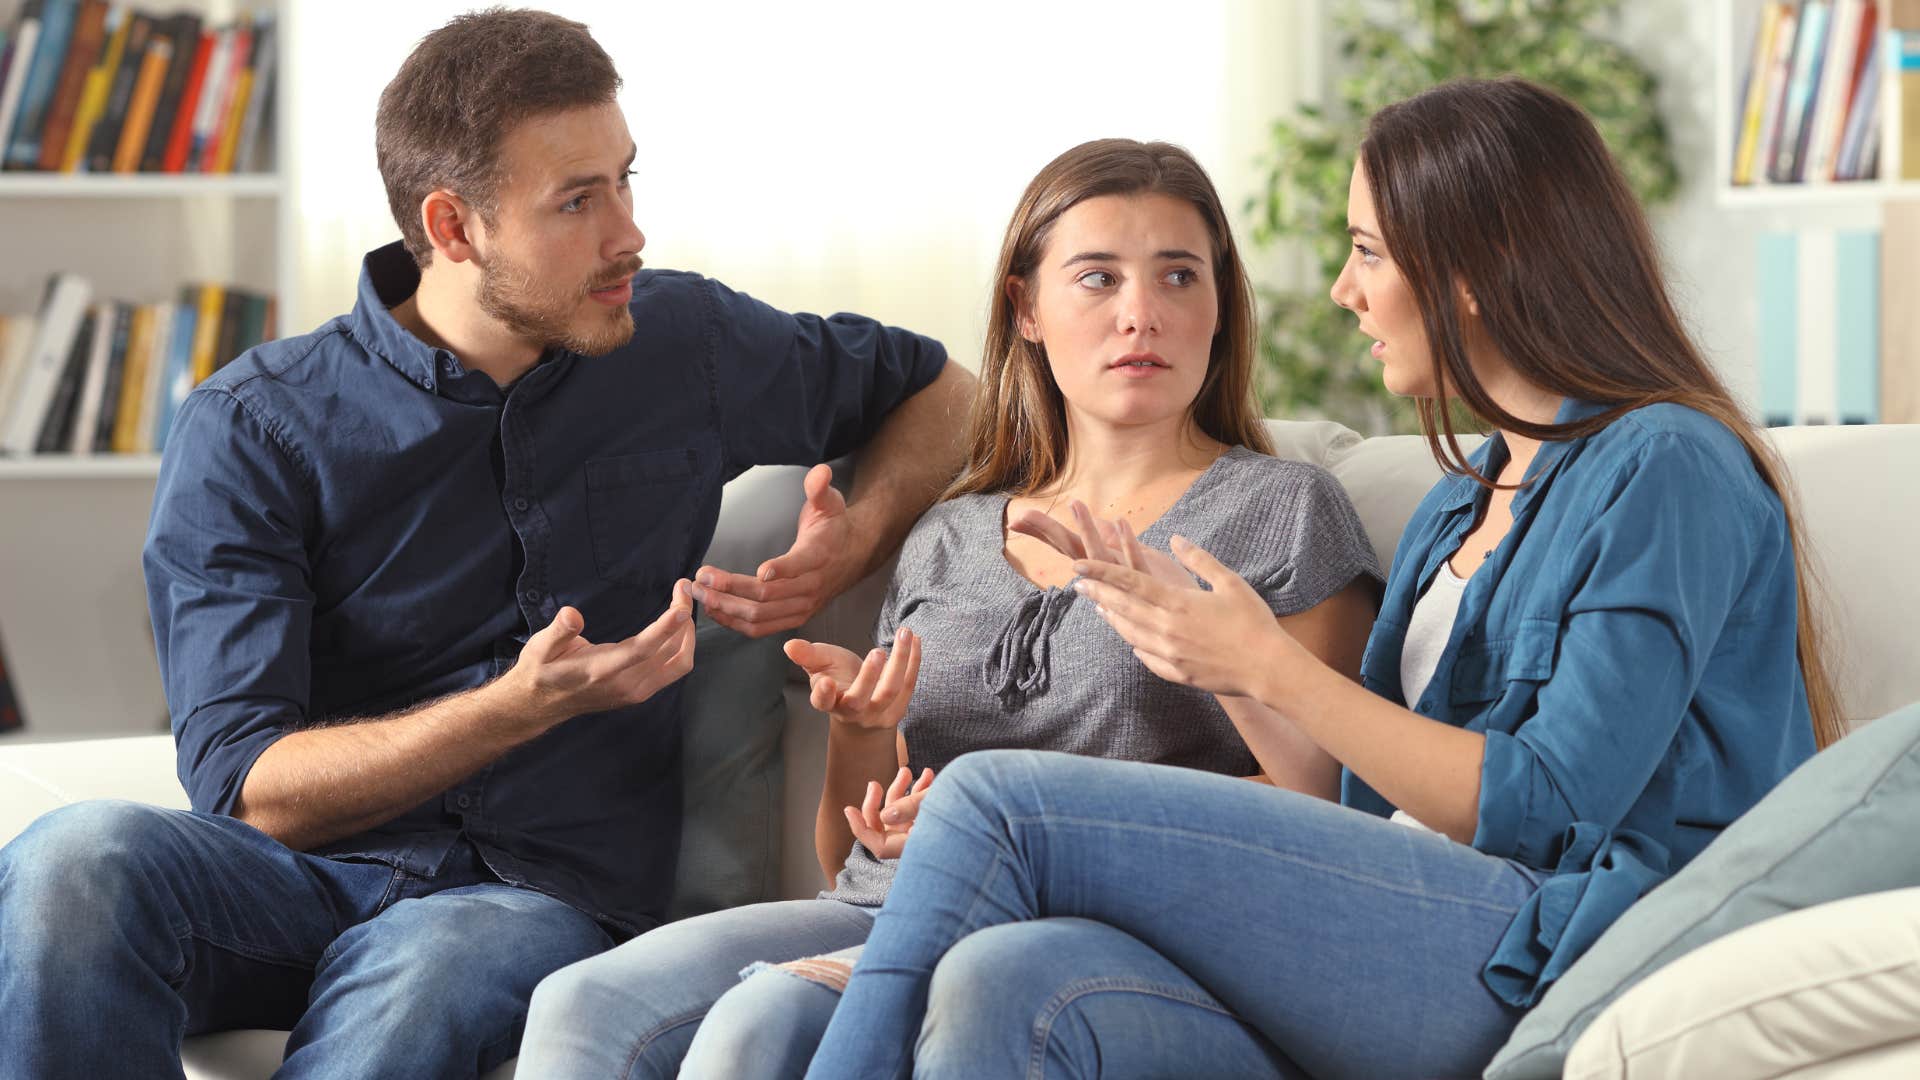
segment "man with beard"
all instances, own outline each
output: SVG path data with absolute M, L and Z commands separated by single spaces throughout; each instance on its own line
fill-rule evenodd
M 884 559 L 960 460 L 953 433 L 971 382 L 932 341 L 858 317 L 787 315 L 695 274 L 642 270 L 627 178 L 635 156 L 612 63 L 581 25 L 551 15 L 499 9 L 461 17 L 424 39 L 383 94 L 376 122 L 380 167 L 403 240 L 366 256 L 356 309 L 311 333 L 250 350 L 193 392 L 179 413 L 162 469 L 143 564 L 189 812 L 124 803 L 81 803 L 47 815 L 0 854 L 0 1074 L 43 1077 L 178 1076 L 182 1036 L 233 1027 L 292 1027 L 283 1076 L 475 1076 L 516 1052 L 530 992 L 545 974 L 660 922 L 671 886 L 681 806 L 677 681 L 694 663 L 693 602 L 729 627 L 759 635 L 795 626 Z M 748 576 L 696 564 L 712 536 L 723 482 L 756 463 L 815 463 L 868 444 L 850 503 L 813 469 L 794 547 Z

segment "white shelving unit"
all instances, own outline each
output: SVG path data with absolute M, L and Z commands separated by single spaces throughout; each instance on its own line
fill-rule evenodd
M 1751 50 L 1765 0 L 1714 0 L 1716 9 L 1713 135 L 1713 175 L 1717 202 L 1723 207 L 1755 210 L 1864 207 L 1872 210 L 1890 200 L 1920 199 L 1920 181 L 1890 179 L 1888 165 L 1895 160 L 1882 151 L 1881 178 L 1855 181 L 1736 185 L 1731 180 L 1736 120 L 1744 106 L 1743 89 L 1752 59 Z M 1891 4 L 1885 0 L 1878 4 L 1880 31 L 1888 29 Z M 1881 139 L 1898 139 L 1890 124 L 1883 124 Z
M 167 718 L 147 616 L 140 557 L 159 461 L 157 454 L 0 457 L 0 641 L 27 728 L 0 741 L 163 731 Z M 293 0 L 132 0 L 133 9 L 160 16 L 190 6 L 214 24 L 268 8 L 276 15 L 275 115 L 271 118 L 276 173 L 221 175 L 167 174 L 76 175 L 17 172 L 0 175 L 0 311 L 32 311 L 49 274 L 65 270 L 87 275 L 99 297 L 141 303 L 175 299 L 183 283 L 216 281 L 274 293 L 281 331 L 304 326 L 296 310 L 292 189 L 286 177 Z M 21 0 L 0 0 L 0 25 L 13 25 Z

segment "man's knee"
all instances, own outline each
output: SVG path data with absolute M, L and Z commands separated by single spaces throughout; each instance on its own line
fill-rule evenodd
M 168 817 L 179 812 L 126 801 L 95 800 L 68 805 L 46 813 L 0 851 L 0 924 L 32 928 L 35 937 L 62 938 L 65 930 L 83 934 L 89 927 L 112 929 L 115 915 L 143 901 L 141 860 L 167 848 L 166 835 L 173 827 Z

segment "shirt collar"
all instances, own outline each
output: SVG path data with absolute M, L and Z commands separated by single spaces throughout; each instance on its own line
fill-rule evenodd
M 1515 494 L 1513 511 L 1517 514 L 1534 500 L 1547 486 L 1574 444 L 1581 440 L 1556 440 L 1543 443 L 1527 470 L 1523 485 Z M 1442 504 L 1443 511 L 1456 511 L 1475 504 L 1483 488 L 1472 476 L 1448 475 L 1441 483 L 1448 485 Z M 1492 476 L 1507 460 L 1508 456 L 1502 435 L 1497 432 L 1467 456 L 1468 463 L 1485 475 Z M 1569 397 L 1564 399 L 1552 423 L 1558 426 L 1580 421 L 1607 411 L 1611 407 Z
M 396 241 L 368 253 L 364 259 L 351 324 L 353 337 L 369 350 L 382 358 L 409 380 L 427 390 L 434 390 L 445 351 L 431 348 L 396 321 L 388 309 L 412 296 L 420 285 L 420 269 L 400 241 Z M 451 361 L 451 353 L 443 359 Z

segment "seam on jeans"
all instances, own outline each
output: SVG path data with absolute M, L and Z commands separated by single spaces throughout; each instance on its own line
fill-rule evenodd
M 708 1010 L 703 1009 L 663 1020 L 642 1034 L 635 1042 L 623 1066 L 621 1077 L 631 1078 L 634 1074 L 634 1068 L 653 1043 L 670 1031 L 690 1023 L 697 1023 L 703 1020 Z
M 257 962 L 295 969 L 312 969 L 316 963 L 315 959 L 283 952 L 261 949 L 225 939 L 196 929 L 190 925 L 183 929 L 175 928 L 174 932 L 180 942 L 182 962 L 178 970 L 163 978 L 176 989 L 182 986 L 191 968 L 192 942 L 197 941 L 209 947 Z
M 1277 852 L 1269 848 L 1196 829 L 1135 824 L 1117 824 L 1108 819 L 1093 819 L 1048 814 L 1039 816 L 1007 817 L 1009 825 L 1028 827 L 1038 824 L 1053 826 L 1065 824 L 1106 829 L 1124 833 L 1144 832 L 1200 840 L 1233 848 L 1261 857 L 1311 868 L 1324 874 L 1387 892 L 1437 902 L 1442 902 L 1510 916 L 1518 909 L 1514 906 L 1487 902 L 1483 899 L 1439 893 L 1408 887 L 1405 882 L 1378 878 L 1290 853 Z M 1492 860 L 1497 858 L 1470 848 L 1480 857 Z
M 1238 1021 L 1234 1014 L 1212 999 L 1183 988 L 1126 978 L 1109 976 L 1068 984 L 1042 1007 L 1033 1024 L 1027 1075 L 1032 1080 L 1043 1080 L 1045 1073 L 1045 1048 L 1051 1040 L 1053 1026 L 1062 1014 L 1082 998 L 1101 993 L 1127 993 L 1155 997 L 1195 1007 Z

